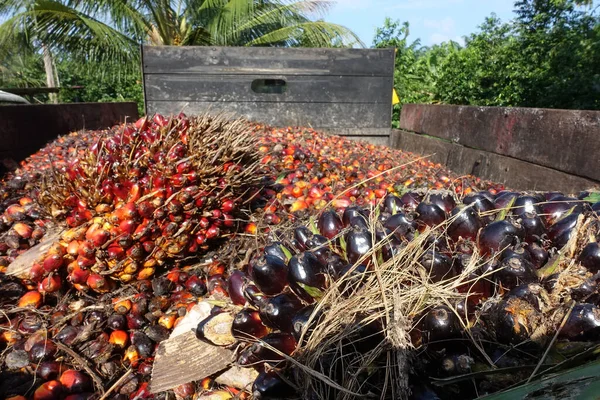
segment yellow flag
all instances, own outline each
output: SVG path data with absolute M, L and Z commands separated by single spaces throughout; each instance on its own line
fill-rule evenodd
M 393 89 L 393 93 L 392 104 L 394 105 L 399 103 L 400 101 L 398 96 L 394 88 Z

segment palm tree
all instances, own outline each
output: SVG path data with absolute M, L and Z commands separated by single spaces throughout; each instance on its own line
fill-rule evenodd
M 163 45 L 221 45 L 244 46 L 294 46 L 321 47 L 362 45 L 357 36 L 345 27 L 318 19 L 333 5 L 330 0 L 98 0 L 0 0 L 0 19 L 7 18 L 0 26 L 0 50 L 20 35 L 27 36 L 43 56 L 48 86 L 57 84 L 53 64 L 52 53 L 59 51 L 85 61 L 95 60 L 119 62 L 138 58 L 138 44 Z

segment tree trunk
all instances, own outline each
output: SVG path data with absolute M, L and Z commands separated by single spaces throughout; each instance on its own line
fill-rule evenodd
M 52 55 L 49 48 L 45 45 L 42 45 L 43 53 L 43 57 L 46 76 L 47 86 L 52 88 L 57 87 L 54 70 L 54 65 Z M 49 96 L 51 103 L 57 103 L 57 93 L 50 93 Z

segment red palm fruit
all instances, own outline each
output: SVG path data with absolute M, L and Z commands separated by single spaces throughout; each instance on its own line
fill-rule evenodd
M 107 230 L 100 228 L 99 229 L 95 229 L 92 233 L 86 234 L 86 239 L 90 241 L 95 247 L 100 247 L 104 245 L 108 240 L 110 238 L 110 234 Z
M 131 219 L 124 219 L 126 220 L 122 220 L 119 224 L 119 228 L 120 232 L 131 235 L 136 231 L 137 225 L 135 221 Z
M 91 379 L 86 375 L 79 371 L 70 369 L 63 372 L 59 379 L 60 383 L 64 386 L 69 393 L 77 393 L 84 392 L 88 391 L 92 389 Z
M 459 206 L 458 206 L 451 210 L 451 219 L 452 221 L 448 227 L 447 231 L 451 238 L 456 241 L 460 238 L 476 239 L 478 232 L 482 225 L 481 221 L 476 211 L 471 207 Z
M 78 250 L 81 242 L 76 240 L 75 240 L 71 242 L 70 242 L 67 247 L 67 253 L 72 256 L 75 256 L 75 258 L 78 254 Z
M 20 205 L 15 204 L 8 206 L 4 213 L 5 216 L 9 223 L 11 222 L 24 220 L 26 218 L 25 209 Z
M 453 196 L 451 192 L 433 192 L 428 196 L 429 202 L 438 206 L 448 214 L 455 206 L 456 208 L 456 203 Z
M 220 236 L 220 230 L 217 226 L 213 224 L 206 230 L 206 238 L 208 239 L 212 239 L 217 237 Z
M 259 311 L 261 319 L 266 325 L 274 329 L 278 329 L 284 332 L 293 332 L 292 319 L 296 312 L 300 310 L 303 306 L 300 300 L 295 295 L 284 293 L 270 298 L 260 304 L 260 311 Z
M 428 226 L 433 227 L 438 225 L 442 223 L 446 218 L 444 210 L 435 204 L 422 201 L 416 208 L 417 217 L 414 219 L 417 223 L 421 230 Z
M 124 349 L 128 345 L 129 339 L 127 332 L 126 332 L 122 330 L 114 330 L 110 335 L 109 339 L 109 343 L 110 343 L 120 348 Z
M 178 386 L 173 389 L 174 392 L 177 397 L 183 399 L 191 398 L 195 393 L 195 387 L 193 383 L 187 383 Z
M 71 271 L 68 276 L 69 281 L 74 284 L 87 284 L 87 279 L 89 278 L 90 272 L 91 271 L 80 268 L 78 264 L 76 262 L 74 267 Z
M 46 273 L 42 265 L 38 263 L 34 263 L 31 268 L 29 272 L 29 279 L 34 282 L 39 282 L 43 278 Z
M 14 396 L 9 397 L 5 400 L 27 400 L 27 398 L 23 396 L 19 395 L 16 395 Z
M 121 314 L 126 314 L 131 310 L 132 304 L 131 300 L 127 299 L 118 299 L 118 298 L 113 300 L 113 308 L 116 313 Z
M 59 381 L 53 380 L 45 383 L 38 387 L 34 393 L 33 400 L 55 400 L 60 399 L 64 391 L 62 384 Z
M 141 202 L 137 205 L 137 210 L 139 214 L 142 218 L 149 219 L 153 217 L 153 212 L 154 214 L 155 209 L 154 205 L 149 201 L 146 200 Z
M 237 270 L 230 274 L 227 281 L 228 285 L 228 290 L 229 296 L 234 304 L 239 305 L 243 305 L 247 302 L 244 297 L 243 291 L 245 280 L 246 275 L 241 271 Z
M 433 308 L 425 315 L 420 324 L 423 343 L 430 343 L 460 337 L 461 334 L 459 321 L 457 317 L 451 309 L 445 306 L 439 306 Z
M 221 201 L 221 206 L 220 208 L 223 213 L 230 213 L 236 209 L 236 206 L 233 200 L 228 199 Z
M 81 242 L 78 248 L 78 255 L 85 258 L 89 259 L 93 259 L 95 257 L 96 249 L 93 243 L 89 241 L 85 241 Z
M 481 252 L 485 255 L 490 255 L 506 248 L 518 239 L 523 237 L 523 230 L 521 226 L 518 222 L 508 220 L 494 221 L 481 230 L 478 241 L 478 245 Z
M 25 239 L 29 239 L 32 235 L 33 229 L 32 227 L 24 223 L 20 222 L 13 224 L 12 228 L 19 236 Z
M 342 221 L 334 210 L 326 210 L 321 213 L 317 222 L 317 226 L 320 233 L 326 238 L 331 239 L 339 235 L 343 227 Z
M 227 289 L 227 284 L 220 273 L 209 277 L 207 281 L 207 288 L 209 294 L 213 295 L 217 293 L 222 296 L 228 296 Z
M 42 303 L 42 294 L 38 291 L 34 290 L 26 293 L 19 299 L 17 305 L 22 308 L 27 307 L 38 308 Z
M 77 257 L 76 262 L 79 267 L 83 269 L 86 269 L 94 265 L 96 262 L 95 258 L 90 258 L 84 257 L 80 255 L 80 256 Z
M 111 216 L 111 219 L 116 223 L 125 220 L 132 220 L 138 217 L 137 207 L 135 202 L 128 202 L 123 205 L 115 210 Z
M 349 263 L 354 264 L 371 250 L 373 246 L 371 232 L 363 228 L 357 227 L 353 227 L 346 235 L 346 256 Z
M 136 367 L 139 364 L 140 360 L 140 355 L 138 351 L 134 345 L 130 345 L 125 352 L 123 357 L 123 361 L 125 361 L 129 363 L 132 367 Z
M 251 261 L 250 269 L 250 275 L 255 284 L 261 292 L 270 295 L 275 295 L 281 293 L 288 283 L 288 268 L 284 261 L 276 257 L 268 255 L 264 255 L 255 260 Z
M 295 397 L 295 390 L 288 384 L 286 380 L 282 379 L 275 370 L 261 372 L 254 382 L 252 388 L 252 393 L 253 399 L 260 400 L 279 398 Z
M 111 286 L 110 281 L 102 275 L 94 273 L 91 273 L 88 278 L 86 282 L 87 286 L 94 291 L 100 293 L 106 293 L 110 290 Z
M 43 263 L 43 267 L 45 271 L 50 272 L 58 270 L 62 265 L 63 263 L 63 257 L 56 254 L 50 254 L 44 259 Z
M 429 277 L 432 282 L 438 282 L 449 279 L 457 275 L 453 267 L 451 259 L 449 257 L 438 251 L 428 250 L 419 258 L 419 263 L 426 270 Z
M 45 232 L 44 228 L 37 226 L 33 229 L 31 236 L 32 239 L 37 240 L 41 240 L 45 234 Z
M 251 235 L 255 235 L 257 232 L 257 227 L 256 223 L 252 222 L 251 222 L 247 224 L 244 229 L 244 232 Z
M 578 261 L 590 272 L 596 274 L 600 269 L 600 245 L 596 242 L 589 242 L 584 248 L 578 258 Z
M 53 380 L 58 378 L 61 373 L 63 368 L 62 364 L 56 361 L 45 361 L 40 363 L 36 371 L 36 373 L 41 379 L 46 380 Z
M 258 312 L 250 309 L 243 309 L 235 315 L 232 326 L 232 335 L 238 339 L 245 340 L 257 338 L 261 338 L 269 332 L 268 328 L 262 323 Z
M 57 348 L 53 341 L 47 340 L 42 340 L 34 344 L 29 350 L 29 358 L 31 362 L 38 362 L 51 359 L 57 351 Z
M 185 285 L 186 287 L 194 296 L 201 297 L 205 295 L 207 291 L 206 285 L 202 279 L 195 275 L 192 275 L 186 280 Z
M 47 277 L 41 280 L 38 285 L 38 291 L 41 293 L 52 293 L 56 292 L 61 289 L 62 285 L 62 281 L 59 275 L 55 274 L 52 274 Z
M 177 315 L 173 313 L 169 313 L 171 314 L 163 314 L 158 320 L 158 324 L 170 330 L 174 327 L 175 322 L 177 318 Z

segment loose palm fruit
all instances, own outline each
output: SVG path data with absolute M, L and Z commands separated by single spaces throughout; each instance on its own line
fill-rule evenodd
M 590 272 L 594 274 L 600 271 L 600 245 L 596 242 L 591 242 L 585 246 L 580 255 L 578 261 Z
M 61 374 L 61 373 L 64 368 L 60 362 L 54 361 L 45 361 L 41 363 L 37 368 L 36 373 L 41 379 L 46 380 L 54 380 L 58 378 Z
M 18 303 L 18 307 L 27 307 L 38 308 L 42 303 L 42 296 L 40 292 L 36 291 L 30 291 L 26 293 L 19 299 Z
M 38 387 L 34 393 L 33 398 L 35 400 L 56 400 L 60 398 L 64 391 L 64 388 L 59 381 L 53 380 L 45 383 Z
M 237 305 L 244 305 L 246 301 L 244 297 L 243 291 L 245 280 L 245 274 L 241 271 L 238 270 L 231 273 L 227 281 L 227 291 L 232 302 Z
M 235 315 L 231 330 L 234 337 L 241 340 L 246 340 L 254 338 L 261 338 L 269 332 L 268 328 L 262 323 L 258 312 L 250 309 L 243 309 Z
M 457 205 L 451 192 L 446 191 L 444 192 L 431 192 L 428 197 L 429 202 L 436 205 L 447 213 L 448 213 Z
M 447 231 L 451 238 L 456 241 L 460 238 L 476 239 L 478 232 L 482 225 L 481 221 L 476 211 L 473 207 L 458 206 L 451 210 L 451 219 L 452 221 L 448 227 Z
M 352 228 L 346 235 L 346 255 L 349 263 L 354 264 L 371 250 L 373 245 L 372 242 L 372 234 L 368 230 L 361 228 Z
M 598 341 L 600 338 L 600 308 L 593 304 L 585 303 L 581 303 L 574 306 L 564 326 L 561 330 L 559 334 L 560 337 L 574 341 Z
M 320 234 L 329 239 L 332 239 L 338 235 L 339 235 L 343 227 L 343 224 L 341 220 L 335 212 L 331 210 L 324 210 L 318 218 L 317 225 Z
M 288 259 L 286 252 L 290 253 L 289 252 L 286 248 L 284 252 L 284 245 L 280 242 L 275 242 L 265 247 L 263 251 L 264 255 L 267 255 L 275 257 L 280 259 L 282 262 L 287 263 Z
M 63 372 L 60 378 L 60 382 L 67 391 L 71 393 L 85 392 L 92 389 L 91 379 L 86 375 L 79 371 L 74 370 L 70 369 Z
M 274 371 L 269 371 L 261 372 L 254 382 L 252 388 L 253 398 L 257 400 L 272 400 L 290 397 L 294 396 L 294 389 L 285 382 L 279 375 L 278 373 Z
M 395 214 L 390 216 L 383 222 L 383 226 L 388 229 L 393 233 L 395 237 L 401 240 L 405 238 L 409 238 L 416 229 L 416 224 L 412 218 L 401 212 Z
M 253 281 L 260 291 L 268 295 L 275 295 L 281 293 L 288 283 L 288 266 L 280 258 L 268 255 L 261 256 L 250 264 L 250 275 Z
M 292 332 L 293 330 L 292 321 L 294 314 L 302 308 L 302 304 L 298 298 L 292 294 L 284 293 L 268 299 L 260 305 L 260 316 L 262 321 L 268 326 L 274 329 L 278 329 L 284 332 Z
M 303 299 L 306 295 L 313 296 L 314 289 L 321 290 L 326 288 L 327 281 L 324 267 L 313 253 L 307 251 L 294 256 L 290 260 L 288 267 L 288 279 L 293 290 L 299 294 Z
M 440 224 L 445 220 L 446 216 L 444 210 L 435 204 L 425 202 L 421 202 L 416 209 L 417 216 L 415 219 L 421 231 L 425 226 L 434 227 Z

